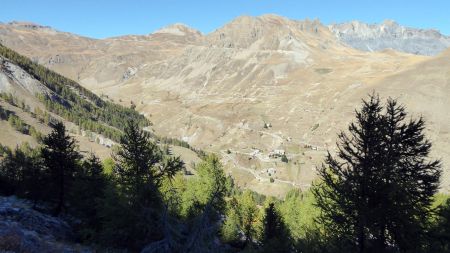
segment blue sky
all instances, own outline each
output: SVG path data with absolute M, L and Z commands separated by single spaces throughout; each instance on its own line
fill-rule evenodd
M 440 30 L 444 34 L 450 35 L 450 1 L 444 0 L 371 0 L 334 0 L 307 0 L 221 0 L 200 1 L 178 0 L 120 0 L 71 0 L 0 0 L 0 22 L 9 22 L 13 20 L 28 21 L 51 26 L 57 29 L 96 38 L 102 38 L 127 34 L 147 34 L 161 27 L 178 22 L 184 23 L 205 33 L 212 31 L 240 15 L 248 15 L 255 16 L 270 13 L 281 15 L 292 19 L 319 18 L 324 24 L 354 20 L 359 20 L 370 23 L 381 22 L 386 19 L 392 19 L 404 25 L 421 28 L 432 28 Z

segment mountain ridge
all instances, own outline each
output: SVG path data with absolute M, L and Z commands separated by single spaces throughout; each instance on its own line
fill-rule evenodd
M 353 21 L 345 23 L 336 24 L 332 24 L 327 27 L 343 42 L 357 49 L 368 51 L 377 51 L 389 48 L 399 51 L 409 53 L 433 56 L 438 54 L 450 46 L 450 37 L 442 34 L 437 30 L 433 29 L 420 29 L 403 26 L 392 20 L 386 20 L 378 24 L 369 24 L 358 21 Z
M 182 23 L 175 23 L 167 25 L 147 34 L 137 35 L 121 35 L 99 39 L 91 38 L 70 33 L 58 31 L 50 26 L 42 25 L 28 21 L 13 21 L 6 23 L 0 23 L 2 25 L 22 28 L 36 30 L 40 29 L 52 32 L 58 32 L 94 40 L 105 40 L 124 37 L 145 37 L 168 31 L 172 28 L 172 33 L 176 32 L 179 36 L 182 31 L 205 37 L 218 32 L 230 25 L 243 24 L 253 22 L 263 21 L 267 24 L 277 24 L 293 22 L 301 24 L 303 31 L 303 25 L 324 26 L 328 28 L 338 39 L 347 45 L 356 49 L 366 51 L 377 51 L 391 48 L 395 50 L 407 53 L 426 55 L 435 55 L 442 51 L 450 46 L 450 36 L 442 34 L 439 30 L 431 28 L 415 28 L 401 25 L 394 20 L 386 19 L 379 23 L 368 23 L 361 21 L 355 20 L 337 23 L 333 22 L 327 25 L 322 24 L 319 19 L 311 20 L 307 18 L 300 20 L 291 19 L 275 14 L 265 14 L 258 16 L 239 16 L 235 18 L 228 23 L 210 32 L 205 34 L 194 28 Z M 391 40 L 378 45 L 371 45 L 375 42 L 369 42 L 365 40 L 379 39 L 380 37 L 387 38 Z M 401 39 L 415 39 L 425 40 L 423 41 L 398 41 Z M 410 44 L 419 43 L 415 48 Z M 426 47 L 433 47 L 427 51 Z M 433 40 L 440 40 L 438 41 L 433 44 Z M 402 47 L 402 43 L 407 45 Z

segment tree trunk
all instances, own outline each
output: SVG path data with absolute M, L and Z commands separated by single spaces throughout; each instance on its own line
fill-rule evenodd
M 63 209 L 65 204 L 64 201 L 65 196 L 64 191 L 64 184 L 65 182 L 64 177 L 64 173 L 63 168 L 59 168 L 61 169 L 60 174 L 59 192 L 59 195 L 58 204 L 55 210 L 55 216 L 58 216 L 61 212 Z
M 385 252 L 386 246 L 386 242 L 385 244 L 386 239 L 385 234 L 385 227 L 386 227 L 383 223 L 380 227 L 380 233 L 379 237 L 377 241 L 377 251 L 380 252 Z
M 360 226 L 359 229 L 358 241 L 359 245 L 359 253 L 364 253 L 365 251 L 365 238 L 364 227 Z

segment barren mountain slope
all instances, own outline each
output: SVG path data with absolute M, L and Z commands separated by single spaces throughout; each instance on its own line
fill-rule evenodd
M 427 135 L 433 143 L 432 154 L 435 158 L 439 158 L 443 160 L 444 173 L 442 183 L 442 188 L 447 191 L 450 190 L 450 101 L 450 50 L 448 50 L 434 58 L 416 65 L 411 69 L 386 78 L 374 84 L 374 89 L 379 92 L 384 97 L 390 96 L 398 98 L 400 102 L 404 104 L 415 117 L 423 116 L 427 124 Z M 354 94 L 353 98 L 364 95 L 361 91 Z
M 357 51 L 342 44 L 330 30 L 316 21 L 295 21 L 272 15 L 265 15 L 260 17 L 240 17 L 216 31 L 204 36 L 194 30 L 178 25 L 166 28 L 147 36 L 128 36 L 91 42 L 98 46 L 86 65 L 78 69 L 75 76 L 70 68 L 73 64 L 58 63 L 48 66 L 78 81 L 98 94 L 104 94 L 128 106 L 132 100 L 138 109 L 149 117 L 158 133 L 181 138 L 208 151 L 220 153 L 239 183 L 258 191 L 280 195 L 292 186 L 308 187 L 315 174 L 315 166 L 321 162 L 326 148 L 333 148 L 337 132 L 345 127 L 354 117 L 353 110 L 360 105 L 360 100 L 375 89 L 381 91 L 382 95 L 409 94 L 419 97 L 420 92 L 415 90 L 410 78 L 417 76 L 418 80 L 443 81 L 428 75 L 424 66 L 448 59 L 445 54 L 434 60 L 427 57 L 404 54 L 389 50 L 373 53 Z M 442 110 L 432 96 L 448 96 L 448 89 L 436 91 L 420 86 L 431 95 L 420 99 L 431 101 L 409 106 L 409 112 L 422 113 L 429 118 L 429 127 L 433 129 L 440 123 L 429 116 L 437 106 Z M 84 50 L 66 51 L 62 42 L 45 56 L 33 51 L 23 51 L 23 53 L 36 57 L 42 62 L 50 56 L 64 51 L 69 55 L 88 55 Z M 445 146 L 444 139 L 435 138 L 436 153 L 448 164 L 449 154 L 439 148 Z M 9 35 L 0 37 L 4 43 L 21 52 L 21 46 L 8 42 L 16 31 L 11 31 Z M 269 154 L 286 152 L 290 163 L 282 163 L 278 157 Z M 34 40 L 23 37 L 24 43 L 35 44 Z M 402 83 L 404 84 L 391 84 L 390 79 Z M 442 73 L 438 70 L 444 80 L 448 72 Z M 269 177 L 275 178 L 275 183 L 269 183 Z M 447 116 L 441 120 L 450 124 Z M 35 30 L 36 37 L 41 32 Z

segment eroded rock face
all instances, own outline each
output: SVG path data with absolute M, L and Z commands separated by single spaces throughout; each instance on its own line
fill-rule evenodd
M 0 197 L 0 252 L 6 251 L 13 252 L 91 252 L 89 249 L 69 243 L 73 238 L 73 233 L 70 226 L 64 221 L 59 218 L 53 217 L 36 211 L 31 208 L 31 204 L 26 201 L 18 199 L 14 197 Z
M 0 92 L 15 93 L 21 91 L 32 94 L 39 94 L 43 95 L 52 96 L 53 92 L 40 82 L 37 80 L 24 70 L 3 57 L 0 56 Z
M 440 53 L 450 46 L 450 37 L 441 34 L 439 31 L 430 29 L 418 29 L 402 26 L 394 21 L 388 20 L 380 24 L 368 24 L 357 21 L 353 21 L 348 23 L 334 24 L 329 26 L 330 30 L 343 42 L 348 45 L 357 49 L 365 51 L 379 51 L 385 49 L 392 49 L 403 52 L 421 55 L 436 55 Z

